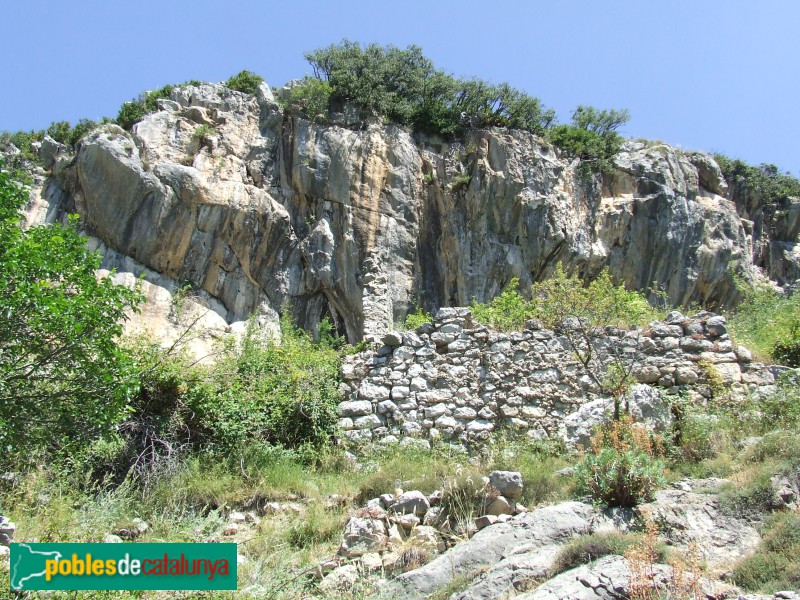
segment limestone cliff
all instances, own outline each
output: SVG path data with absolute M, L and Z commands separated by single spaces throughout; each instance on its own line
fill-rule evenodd
M 726 198 L 727 186 L 716 164 L 708 155 L 685 153 L 665 145 L 628 142 L 615 160 L 616 170 L 602 179 L 581 176 L 577 162 L 564 159 L 551 145 L 528 133 L 500 129 L 471 131 L 463 141 L 453 142 L 418 135 L 397 126 L 351 119 L 347 112 L 333 116 L 329 124 L 318 124 L 282 109 L 265 83 L 254 97 L 215 84 L 179 87 L 129 133 L 114 125 L 106 125 L 84 138 L 74 154 L 46 139 L 40 151 L 49 169 L 34 210 L 38 219 L 55 218 L 64 210 L 77 210 L 88 233 L 100 240 L 107 251 L 106 266 L 134 272 L 170 290 L 190 283 L 228 324 L 256 312 L 273 321 L 284 303 L 291 302 L 296 320 L 311 329 L 327 314 L 351 341 L 379 335 L 417 303 L 428 308 L 463 305 L 492 298 L 515 276 L 524 287 L 551 274 L 558 261 L 590 278 L 606 266 L 630 287 L 644 289 L 656 281 L 675 304 L 698 302 L 711 307 L 736 302 L 731 269 L 747 274 L 760 266 L 782 283 L 796 276 L 800 203 L 775 221 L 756 206 Z

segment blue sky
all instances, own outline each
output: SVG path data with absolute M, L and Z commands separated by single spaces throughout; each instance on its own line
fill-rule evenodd
M 1 0 L 0 13 L 3 23 L 2 77 L 4 93 L 0 94 L 0 130 L 44 128 L 52 121 L 115 116 L 120 104 L 145 90 L 191 79 L 221 81 L 244 68 L 259 72 L 273 87 L 310 72 L 302 53 L 344 39 L 402 46 L 417 44 L 441 68 L 456 75 L 509 83 L 541 98 L 565 122 L 577 104 L 629 109 L 633 118 L 623 131 L 626 136 L 659 139 L 689 149 L 725 152 L 753 163 L 768 162 L 800 175 L 798 103 L 800 99 L 800 3 L 795 0 L 643 0 L 459 1 L 347 2 L 296 0 L 286 2 L 226 1 L 81 1 Z

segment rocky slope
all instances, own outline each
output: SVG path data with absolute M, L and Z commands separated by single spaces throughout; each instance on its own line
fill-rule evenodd
M 590 277 L 606 266 L 630 287 L 642 289 L 657 281 L 675 304 L 698 302 L 711 307 L 736 302 L 731 269 L 750 274 L 757 266 L 783 284 L 798 275 L 797 234 L 800 229 L 800 201 L 776 216 L 750 200 L 738 203 L 726 197 L 727 186 L 712 158 L 658 144 L 628 142 L 616 159 L 616 169 L 602 181 L 579 176 L 576 163 L 560 157 L 557 149 L 528 133 L 498 129 L 472 131 L 464 141 L 451 143 L 411 133 L 397 126 L 350 119 L 347 113 L 333 115 L 330 124 L 317 124 L 282 109 L 265 83 L 254 97 L 214 84 L 179 87 L 129 133 L 109 124 L 87 136 L 73 153 L 46 138 L 39 150 L 48 170 L 38 189 L 30 220 L 55 219 L 65 211 L 77 210 L 86 228 L 107 250 L 106 266 L 133 273 L 172 293 L 182 284 L 190 284 L 216 315 L 215 327 L 241 321 L 254 312 L 273 323 L 283 303 L 291 302 L 295 318 L 309 329 L 327 315 L 350 341 L 378 336 L 414 306 L 461 306 L 493 297 L 516 276 L 523 287 L 550 274 L 558 261 Z

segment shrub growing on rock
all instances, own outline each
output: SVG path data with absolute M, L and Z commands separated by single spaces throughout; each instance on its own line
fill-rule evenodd
M 658 440 L 654 440 L 645 429 L 632 423 L 629 416 L 620 420 L 611 422 L 600 427 L 592 440 L 592 449 L 577 466 L 575 471 L 579 491 L 587 494 L 595 500 L 608 506 L 630 507 L 652 500 L 656 491 L 664 486 L 664 464 L 658 456 L 662 453 Z
M 263 81 L 262 77 L 248 70 L 243 70 L 238 73 L 227 80 L 226 86 L 234 90 L 248 94 L 255 94 L 259 86 Z

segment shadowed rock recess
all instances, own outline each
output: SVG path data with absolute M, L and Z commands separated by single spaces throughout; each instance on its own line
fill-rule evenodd
M 180 85 L 129 133 L 109 124 L 85 137 L 74 154 L 47 138 L 40 148 L 48 170 L 34 191 L 33 220 L 57 219 L 66 211 L 78 211 L 87 232 L 103 243 L 107 266 L 138 275 L 170 292 L 189 283 L 227 326 L 256 313 L 273 324 L 283 304 L 290 301 L 297 323 L 311 330 L 327 315 L 350 341 L 376 339 L 416 304 L 430 309 L 492 299 L 516 276 L 523 287 L 550 275 L 558 262 L 590 278 L 605 266 L 630 288 L 643 289 L 658 281 L 674 304 L 697 302 L 708 307 L 733 304 L 736 299 L 731 270 L 747 275 L 759 267 L 780 283 L 798 270 L 795 250 L 800 211 L 788 210 L 777 228 L 762 209 L 726 198 L 727 186 L 716 163 L 707 155 L 683 152 L 662 144 L 626 143 L 615 159 L 615 170 L 601 179 L 580 176 L 577 164 L 531 133 L 501 129 L 470 131 L 462 141 L 452 142 L 412 133 L 398 126 L 348 121 L 346 114 L 332 115 L 331 124 L 317 124 L 282 109 L 265 83 L 254 96 L 240 93 L 219 84 Z

